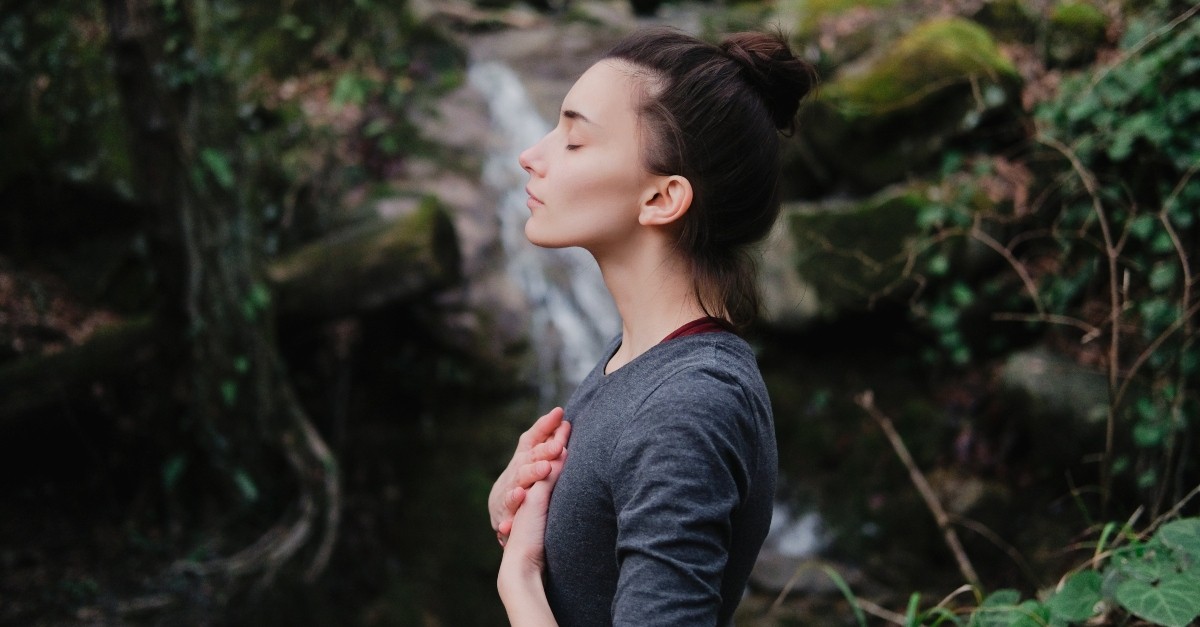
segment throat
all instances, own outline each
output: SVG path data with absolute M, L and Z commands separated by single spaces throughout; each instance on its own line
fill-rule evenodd
M 730 322 L 722 318 L 711 316 L 704 316 L 685 323 L 674 330 L 654 345 L 660 344 L 688 336 L 708 333 L 723 332 L 737 333 L 735 329 Z M 621 346 L 616 350 L 605 365 L 604 374 L 609 375 L 630 362 L 651 347 L 636 351 L 636 346 L 623 340 Z

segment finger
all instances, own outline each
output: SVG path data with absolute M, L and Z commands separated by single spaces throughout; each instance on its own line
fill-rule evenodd
M 551 469 L 543 481 L 539 482 L 546 485 L 552 490 L 560 477 L 565 466 L 568 451 L 564 449 L 560 457 L 550 463 Z
M 564 445 L 556 439 L 553 439 L 536 446 L 530 451 L 530 461 L 535 462 L 543 460 L 552 460 L 557 458 L 561 453 Z
M 521 466 L 518 470 L 516 479 L 516 483 L 519 488 L 528 488 L 536 482 L 545 478 L 552 470 L 552 462 L 544 460 L 543 460 Z
M 511 532 L 513 522 L 511 518 L 503 521 L 498 525 L 497 532 L 499 536 L 507 537 Z
M 532 427 L 520 436 L 520 443 L 528 448 L 545 441 L 551 438 L 563 421 L 563 411 L 561 407 L 555 407 L 547 413 L 542 416 L 534 423 Z
M 508 492 L 504 500 L 504 506 L 509 513 L 509 517 L 511 517 L 511 512 L 515 512 L 524 500 L 526 495 L 526 490 L 521 487 L 516 487 Z
M 523 498 L 524 502 L 523 507 L 526 509 L 531 509 L 535 511 L 542 510 L 548 507 L 548 503 L 550 496 L 561 473 L 564 464 L 560 461 L 551 462 L 552 469 L 545 479 L 537 482 L 527 490 Z
M 572 426 L 570 422 L 564 420 L 557 427 L 552 437 L 551 441 L 555 442 L 565 448 L 569 439 Z

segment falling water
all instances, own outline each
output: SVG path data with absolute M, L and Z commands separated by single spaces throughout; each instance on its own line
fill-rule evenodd
M 524 237 L 524 225 L 529 215 L 524 188 L 529 177 L 518 164 L 519 151 L 541 139 L 551 128 L 537 112 L 516 73 L 502 62 L 488 61 L 473 64 L 467 73 L 470 84 L 485 95 L 499 142 L 490 150 L 484 165 L 484 183 L 501 195 L 498 204 L 502 245 L 508 261 L 508 272 L 528 298 L 532 314 L 531 337 L 538 353 L 540 394 L 543 403 L 562 403 L 563 394 L 581 382 L 600 356 L 604 346 L 619 329 L 619 317 L 604 285 L 598 268 L 589 254 L 578 248 L 555 250 L 536 248 Z

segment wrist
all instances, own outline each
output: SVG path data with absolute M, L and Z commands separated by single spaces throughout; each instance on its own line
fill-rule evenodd
M 521 564 L 529 564 L 527 559 L 503 560 L 497 580 L 497 590 L 512 625 L 549 626 L 557 625 L 550 610 L 543 583 L 541 571 Z
M 506 550 L 498 572 L 497 585 L 502 598 L 507 594 L 514 595 L 540 591 L 544 590 L 541 569 L 530 560 L 511 554 L 515 551 Z

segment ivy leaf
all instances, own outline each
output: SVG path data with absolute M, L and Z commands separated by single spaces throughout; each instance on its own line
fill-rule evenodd
M 201 151 L 199 156 L 201 160 L 217 182 L 222 188 L 228 190 L 233 188 L 235 181 L 235 177 L 232 169 L 228 161 L 220 151 L 212 148 L 206 148 Z
M 1148 241 L 1153 231 L 1156 224 L 1156 220 L 1152 215 L 1146 214 L 1142 214 L 1133 219 L 1128 226 L 1128 230 L 1133 236 L 1142 241 Z
M 1176 279 L 1176 267 L 1173 263 L 1161 262 L 1151 270 L 1149 277 L 1149 283 L 1151 288 L 1157 292 L 1166 292 L 1172 287 Z
M 1147 580 L 1136 578 L 1124 581 L 1116 589 L 1116 600 L 1123 607 L 1140 618 L 1165 627 L 1186 627 L 1200 615 L 1200 577 L 1187 573 L 1173 573 L 1158 580 Z
M 162 479 L 164 488 L 168 493 L 174 488 L 187 466 L 187 458 L 182 454 L 174 454 L 164 464 L 162 470 Z
M 238 468 L 234 473 L 233 478 L 234 482 L 246 502 L 255 502 L 258 497 L 258 490 L 256 485 L 247 472 L 243 469 Z
M 1075 574 L 1068 578 L 1061 589 L 1048 599 L 1047 604 L 1053 617 L 1074 622 L 1082 622 L 1092 617 L 1095 613 L 1095 605 L 1101 601 L 1101 585 L 1102 579 L 1099 573 L 1091 570 L 1087 570 Z
M 237 382 L 230 380 L 223 380 L 219 386 L 222 399 L 226 405 L 226 406 L 231 407 L 236 403 L 237 395 Z
M 973 613 L 967 627 L 1010 627 L 1013 623 L 1018 610 L 1017 605 L 1020 599 L 1020 595 L 1018 591 L 1011 589 L 1002 589 L 994 592 L 986 598 L 980 606 Z
M 1200 518 L 1186 518 L 1173 521 L 1165 525 L 1156 532 L 1155 538 L 1173 550 L 1183 552 L 1195 559 L 1200 560 Z

